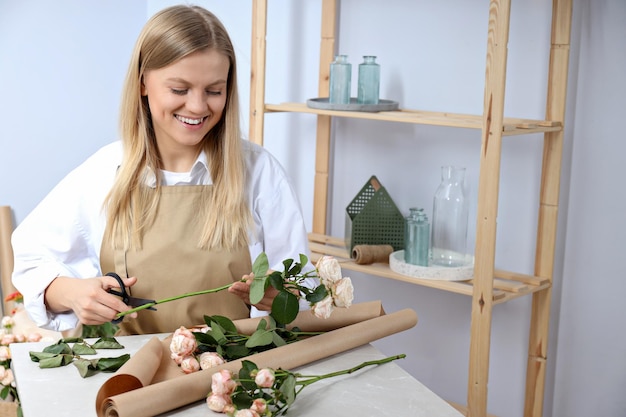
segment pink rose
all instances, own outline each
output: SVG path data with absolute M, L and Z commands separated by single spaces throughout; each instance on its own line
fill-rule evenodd
M 342 274 L 340 264 L 334 257 L 330 256 L 323 256 L 317 261 L 316 267 L 320 279 L 322 284 L 329 288 L 332 284 L 336 282 L 342 278 Z
M 10 385 L 15 386 L 15 383 L 13 374 L 11 369 L 6 369 L 1 378 L 0 383 L 1 384 L 5 386 L 9 386 Z
M 199 358 L 200 368 L 204 370 L 226 363 L 222 356 L 215 352 L 203 352 Z
M 0 361 L 6 361 L 11 359 L 11 354 L 9 349 L 8 346 L 0 346 Z
M 261 398 L 256 398 L 253 402 L 250 408 L 250 410 L 254 411 L 261 415 L 265 414 L 268 408 L 266 400 Z
M 192 354 L 196 350 L 197 346 L 197 342 L 193 333 L 189 330 L 182 326 L 174 332 L 170 345 L 170 351 L 179 355 L 184 356 Z
M 230 396 L 212 393 L 207 397 L 206 401 L 209 409 L 215 412 L 223 413 L 228 405 L 232 404 Z
M 258 387 L 264 388 L 268 388 L 272 387 L 275 381 L 275 375 L 274 370 L 268 368 L 260 369 L 255 377 L 255 382 Z
M 331 295 L 329 295 L 322 300 L 312 305 L 311 310 L 314 315 L 319 318 L 325 319 L 329 318 L 334 308 L 333 305 L 333 299 Z
M 211 392 L 218 395 L 230 395 L 236 388 L 237 384 L 232 378 L 232 372 L 228 370 L 221 370 L 212 375 L 212 379 Z
M 0 345 L 4 345 L 7 346 L 10 344 L 15 342 L 16 340 L 15 335 L 11 334 L 4 334 L 0 340 Z
M 335 306 L 340 307 L 347 308 L 351 306 L 353 298 L 353 294 L 354 290 L 350 278 L 346 277 L 333 284 L 331 291 Z
M 184 359 L 184 356 L 172 352 L 171 355 L 170 354 L 172 360 L 178 365 L 180 365 L 181 364 L 183 359 Z
M 185 357 L 182 359 L 180 366 L 184 373 L 189 374 L 197 371 L 200 370 L 200 365 L 198 361 L 194 356 L 190 355 Z
M 26 336 L 22 333 L 16 333 L 15 336 L 15 342 L 20 343 L 22 343 L 26 341 L 27 340 Z

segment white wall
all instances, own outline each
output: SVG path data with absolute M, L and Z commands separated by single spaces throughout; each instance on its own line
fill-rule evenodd
M 623 394 L 626 383 L 626 338 L 620 331 L 625 307 L 617 307 L 626 284 L 616 265 L 624 245 L 617 242 L 625 231 L 626 200 L 618 171 L 625 149 L 619 116 L 624 116 L 626 3 L 621 0 L 575 1 L 575 9 L 563 175 L 545 411 L 544 416 L 584 417 L 596 414 L 626 416 Z M 132 45 L 147 16 L 176 1 L 165 0 L 89 2 L 0 1 L 0 79 L 3 83 L 0 118 L 0 204 L 12 204 L 18 223 L 63 175 L 103 144 L 116 138 L 119 91 Z M 482 0 L 408 1 L 342 0 L 338 48 L 357 66 L 362 54 L 376 54 L 381 65 L 381 97 L 399 101 L 402 107 L 480 114 L 482 108 L 488 3 Z M 480 134 L 475 131 L 336 119 L 330 232 L 342 236 L 345 207 L 372 174 L 377 175 L 403 213 L 412 205 L 422 205 L 429 211 L 441 164 L 466 165 L 473 198 L 471 220 L 475 214 Z M 384 353 L 408 353 L 401 365 L 445 399 L 466 403 L 470 313 L 470 298 L 388 280 L 354 274 L 357 301 L 381 299 L 388 312 L 412 306 L 421 318 L 416 328 L 375 343 Z M 320 1 L 294 2 L 271 0 L 269 12 L 267 102 L 302 101 L 317 96 Z M 532 274 L 542 136 L 510 137 L 504 139 L 498 225 L 497 267 Z M 550 0 L 513 1 L 508 68 L 507 115 L 541 118 L 544 110 L 551 4 Z M 522 416 L 530 297 L 494 307 L 488 411 L 500 416 Z M 266 146 L 283 162 L 298 190 L 308 223 L 311 217 L 315 117 L 307 115 L 277 114 L 266 117 Z M 250 2 L 219 0 L 196 1 L 216 12 L 229 30 L 237 49 L 243 121 L 247 130 L 250 35 Z M 472 248 L 475 232 L 473 226 L 469 235 Z

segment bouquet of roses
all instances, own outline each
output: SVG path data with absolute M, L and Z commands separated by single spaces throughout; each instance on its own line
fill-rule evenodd
M 340 264 L 334 257 L 324 256 L 318 260 L 315 269 L 308 271 L 304 271 L 309 260 L 305 255 L 300 254 L 299 262 L 289 259 L 283 261 L 284 271 L 269 271 L 269 263 L 266 253 L 261 253 L 254 262 L 251 275 L 253 279 L 250 288 L 250 304 L 256 304 L 262 300 L 267 289 L 270 285 L 279 291 L 273 302 L 270 315 L 280 324 L 287 324 L 293 321 L 299 312 L 299 298 L 307 299 L 313 313 L 319 318 L 328 318 L 335 307 L 347 308 L 351 305 L 353 298 L 353 286 L 350 278 L 342 276 Z M 116 318 L 160 304 L 188 297 L 222 291 L 227 289 L 233 284 L 229 284 L 218 288 L 188 293 L 148 303 L 118 314 Z M 320 284 L 314 288 L 307 287 L 304 283 L 307 278 L 315 278 L 319 280 Z
M 308 261 L 307 256 L 301 255 L 298 263 L 290 259 L 283 261 L 284 268 L 283 272 L 276 271 L 268 272 L 269 265 L 266 254 L 261 254 L 254 263 L 250 293 L 250 299 L 253 304 L 263 298 L 266 290 L 270 284 L 279 291 L 272 305 L 271 314 L 260 321 L 255 332 L 251 335 L 240 334 L 232 321 L 224 316 L 204 316 L 205 325 L 196 329 L 188 329 L 182 326 L 174 332 L 170 345 L 171 357 L 186 374 L 219 365 L 225 362 L 294 342 L 320 333 L 300 331 L 297 327 L 287 331 L 285 324 L 292 323 L 299 311 L 299 297 L 304 297 L 309 303 L 312 313 L 317 317 L 325 319 L 329 317 L 335 307 L 347 308 L 351 305 L 353 297 L 353 289 L 350 278 L 342 276 L 340 264 L 334 257 L 324 256 L 317 262 L 315 270 L 302 272 Z M 304 280 L 311 277 L 318 278 L 320 283 L 316 288 L 310 288 L 303 285 Z
M 367 366 L 378 365 L 406 357 L 406 355 L 402 354 L 382 359 L 364 362 L 354 367 L 322 375 L 304 375 L 287 370 L 266 368 L 258 369 L 257 365 L 250 361 L 243 361 L 241 369 L 237 376 L 228 370 L 222 370 L 212 375 L 211 389 L 206 401 L 209 409 L 235 417 L 248 417 L 277 416 L 285 414 L 295 400 L 297 395 L 307 386 L 323 379 L 353 373 Z

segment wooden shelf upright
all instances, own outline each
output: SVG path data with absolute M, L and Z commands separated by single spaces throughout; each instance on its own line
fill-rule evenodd
M 551 42 L 546 103 L 545 121 L 504 117 L 504 104 L 511 0 L 491 0 L 489 9 L 484 106 L 482 115 L 469 115 L 406 109 L 391 112 L 369 113 L 322 110 L 309 108 L 303 103 L 265 104 L 267 0 L 253 0 L 252 56 L 249 140 L 263 145 L 265 113 L 285 112 L 310 113 L 317 117 L 313 220 L 310 241 L 313 259 L 327 253 L 342 259 L 342 267 L 385 278 L 394 279 L 466 295 L 472 298 L 467 406 L 454 405 L 470 417 L 487 417 L 487 394 L 493 305 L 531 294 L 532 299 L 524 413 L 524 417 L 541 417 L 544 399 L 550 310 L 554 263 L 569 56 L 572 0 L 553 0 Z M 343 246 L 343 240 L 326 235 L 331 142 L 331 121 L 333 117 L 346 117 L 395 122 L 476 129 L 481 131 L 481 144 L 476 233 L 474 278 L 468 282 L 445 282 L 408 278 L 378 264 L 367 266 L 355 264 Z M 504 136 L 532 134 L 543 133 L 544 139 L 534 276 L 495 269 L 496 232 L 502 140 Z M 327 97 L 329 89 L 329 68 L 335 54 L 338 0 L 322 0 L 321 40 L 319 66 L 319 97 Z

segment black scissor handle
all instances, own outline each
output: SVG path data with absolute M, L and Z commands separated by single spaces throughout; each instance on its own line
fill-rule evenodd
M 129 296 L 127 292 L 123 281 L 119 275 L 113 272 L 110 272 L 104 275 L 112 277 L 116 279 L 120 287 L 120 291 L 117 291 L 111 288 L 106 291 L 120 297 L 125 304 L 129 305 Z M 112 320 L 112 323 L 117 324 L 123 321 L 123 316 Z

